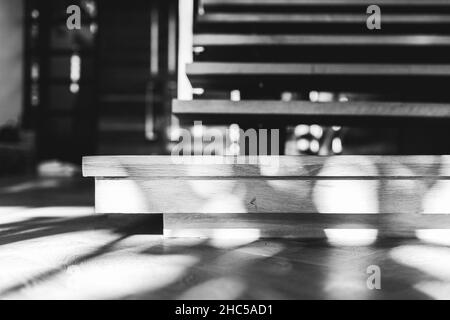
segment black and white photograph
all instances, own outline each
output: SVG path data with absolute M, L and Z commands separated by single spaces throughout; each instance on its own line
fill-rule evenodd
M 290 300 L 450 300 L 450 0 L 0 0 L 0 300 L 121 300 L 170 301 L 160 319 L 225 319 L 232 316 L 272 319 L 283 311 L 275 302 Z

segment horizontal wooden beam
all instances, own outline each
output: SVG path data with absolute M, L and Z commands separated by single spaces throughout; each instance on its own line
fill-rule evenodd
M 366 6 L 374 4 L 372 0 L 201 0 L 203 5 L 208 6 L 356 6 Z M 450 6 L 450 2 L 447 0 L 378 0 L 376 4 L 380 6 L 406 6 L 404 7 L 413 6 Z
M 226 237 L 227 239 L 243 237 L 256 238 L 324 238 L 329 237 L 331 241 L 334 233 L 328 233 L 328 230 L 346 230 L 347 240 L 356 243 L 369 237 L 380 238 L 390 237 L 395 238 L 408 238 L 416 236 L 415 231 L 422 229 L 450 229 L 450 215 L 388 214 L 367 215 L 353 214 L 291 214 L 287 213 L 275 214 L 266 214 L 183 214 L 181 218 L 179 214 L 164 214 L 164 236 L 169 237 Z M 356 229 L 362 229 L 356 235 L 351 232 Z
M 208 13 L 198 17 L 198 23 L 223 24 L 248 23 L 271 24 L 303 24 L 307 23 L 316 24 L 365 24 L 367 20 L 367 14 L 343 13 L 254 13 Z M 450 15 L 446 14 L 429 13 L 419 14 L 403 14 L 383 13 L 382 24 L 404 24 L 408 25 L 417 24 L 450 24 Z
M 339 124 L 340 118 L 360 120 L 365 119 L 369 122 L 374 122 L 376 117 L 381 120 L 390 119 L 401 121 L 411 119 L 434 119 L 439 120 L 450 119 L 450 103 L 423 103 L 401 102 L 383 102 L 363 101 L 318 103 L 307 101 L 291 101 L 287 102 L 272 100 L 244 100 L 237 102 L 226 100 L 197 100 L 189 101 L 173 100 L 172 111 L 175 115 L 188 119 L 206 119 L 205 122 L 221 123 L 221 118 L 224 123 L 232 121 L 244 121 L 246 116 L 249 120 L 253 118 L 259 121 L 271 120 L 288 124 L 297 123 L 312 118 L 325 121 L 332 120 Z
M 268 35 L 224 34 L 198 34 L 194 36 L 194 46 L 450 46 L 450 36 L 422 35 Z M 450 14 L 447 18 L 450 24 Z
M 276 157 L 177 157 L 161 156 L 141 157 L 137 156 L 119 157 L 100 156 L 83 158 L 83 172 L 85 176 L 96 176 L 95 209 L 97 214 L 164 215 L 164 235 L 170 237 L 241 237 L 324 238 L 330 236 L 329 231 L 346 231 L 347 240 L 357 241 L 362 232 L 368 229 L 370 237 L 412 237 L 418 229 L 450 229 L 450 203 L 447 196 L 450 185 L 450 156 L 388 156 Z M 354 228 L 359 235 L 351 235 Z M 256 163 L 245 163 L 252 160 Z
M 309 76 L 313 75 L 328 76 L 450 76 L 450 64 L 380 64 L 376 63 L 372 64 L 328 63 L 232 63 L 210 62 L 196 62 L 186 66 L 188 76 L 250 76 L 254 75 L 269 76 Z
M 446 179 L 450 178 L 450 156 L 444 155 L 440 156 L 334 156 L 326 157 L 304 156 L 237 157 L 229 156 L 106 156 L 83 157 L 83 176 L 88 177 L 115 177 L 119 178 L 136 177 L 158 179 L 158 178 L 186 180 L 199 179 L 230 179 L 242 177 L 256 179 L 322 179 L 333 178 L 338 179 L 355 178 L 372 179 L 391 178 L 410 179 L 433 178 Z

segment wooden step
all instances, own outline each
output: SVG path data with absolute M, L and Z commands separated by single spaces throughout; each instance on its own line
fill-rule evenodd
M 450 64 L 367 64 L 335 63 L 310 63 L 306 64 L 298 63 L 231 63 L 209 62 L 198 62 L 187 65 L 187 74 L 190 76 L 225 75 L 223 76 L 258 75 L 318 75 L 325 76 L 329 75 L 350 76 L 354 75 L 371 76 L 450 76 Z
M 368 6 L 374 4 L 372 0 L 200 0 L 205 7 L 212 6 L 218 6 L 222 7 L 231 6 Z M 412 6 L 450 6 L 449 0 L 380 0 L 375 3 L 380 6 L 403 6 L 407 7 Z
M 195 62 L 250 63 L 328 63 L 375 64 L 430 64 L 445 64 L 450 63 L 450 36 L 436 36 L 420 35 L 412 36 L 390 35 L 340 35 L 322 34 L 294 35 L 282 34 L 272 35 L 222 34 L 199 34 L 194 37 L 194 47 L 203 49 L 194 55 Z
M 257 35 L 235 34 L 198 34 L 194 36 L 194 46 L 414 46 L 450 46 L 450 36 L 411 35 L 316 35 Z M 448 18 L 450 24 L 450 15 Z
M 357 123 L 383 121 L 387 119 L 401 121 L 411 119 L 450 120 L 450 103 L 423 103 L 401 102 L 379 102 L 367 101 L 316 103 L 307 101 L 289 101 L 291 102 L 260 100 L 244 100 L 237 102 L 222 100 L 198 100 L 188 101 L 174 100 L 172 106 L 173 113 L 187 120 L 201 120 L 206 123 L 223 123 L 257 121 L 267 122 L 272 125 L 276 123 L 295 124 L 302 122 L 334 122 L 335 124 L 353 122 Z
M 297 35 L 285 34 L 257 34 L 210 33 L 194 35 L 193 47 L 203 49 L 194 55 L 194 62 L 249 63 L 325 63 L 374 64 L 399 64 L 403 65 L 410 64 L 445 64 L 450 63 L 450 36 L 435 36 L 423 34 L 411 35 L 370 35 L 364 34 L 334 35 L 330 33 Z
M 251 178 L 265 178 L 270 180 L 287 179 L 344 179 L 348 178 L 363 179 L 373 178 L 400 179 L 437 179 L 435 178 L 450 179 L 450 155 L 433 156 L 332 156 L 328 157 L 304 156 L 237 157 L 205 156 L 95 156 L 83 158 L 83 176 L 88 177 L 132 178 L 141 177 L 156 179 L 167 178 L 174 178 L 182 180 L 224 178 L 228 179 Z
M 367 21 L 367 15 L 365 12 L 361 13 L 305 13 L 263 13 L 259 12 L 251 13 L 210 13 L 198 16 L 197 22 L 201 24 L 253 24 L 345 24 L 361 24 L 365 25 Z M 382 24 L 404 24 L 408 25 L 417 24 L 443 24 L 448 25 L 450 22 L 450 14 L 431 13 L 417 14 L 401 14 L 387 13 L 382 16 Z
M 443 214 L 404 214 L 400 213 L 390 214 L 340 214 L 294 213 L 269 213 L 249 214 L 223 213 L 219 215 L 214 213 L 183 214 L 181 218 L 178 213 L 168 213 L 163 215 L 164 235 L 168 238 L 186 238 L 193 237 L 212 238 L 222 236 L 229 238 L 239 237 L 260 238 L 285 238 L 302 239 L 325 238 L 328 231 L 338 233 L 344 231 L 350 235 L 353 229 L 369 238 L 372 233 L 375 238 L 414 238 L 416 229 L 424 230 L 437 228 L 445 230 L 450 227 L 450 216 Z
M 275 156 L 263 157 L 151 156 L 104 156 L 100 157 L 84 157 L 83 162 L 83 175 L 96 178 L 95 204 L 96 214 L 164 214 L 164 232 L 166 236 L 211 236 L 214 232 L 231 233 L 236 229 L 241 236 L 315 238 L 324 237 L 323 228 L 350 229 L 376 229 L 384 236 L 397 237 L 412 237 L 417 229 L 450 229 L 450 206 L 446 198 L 447 191 L 450 187 L 450 156 L 364 156 L 302 157 Z
M 268 90 L 290 91 L 309 90 L 335 91 L 364 91 L 369 92 L 407 94 L 413 92 L 420 92 L 425 93 L 430 97 L 448 92 L 446 83 L 450 74 L 450 64 L 436 64 L 352 63 L 281 63 L 195 62 L 186 66 L 187 74 L 194 88 L 202 88 L 207 91 L 211 89 L 236 90 L 251 92 L 252 97 L 257 91 L 261 94 Z

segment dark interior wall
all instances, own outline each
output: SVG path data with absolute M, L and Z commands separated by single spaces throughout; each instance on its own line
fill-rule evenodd
M 83 155 L 102 154 L 159 154 L 165 152 L 166 131 L 170 118 L 170 102 L 176 92 L 176 60 L 177 35 L 172 33 L 169 37 L 170 30 L 177 32 L 177 0 L 148 1 L 144 0 L 118 1 L 114 0 L 27 0 L 26 46 L 26 61 L 25 116 L 27 127 L 36 129 L 38 160 L 55 159 L 79 163 Z M 68 30 L 66 26 L 67 17 L 66 8 L 73 4 L 80 5 L 82 30 Z M 71 58 L 74 54 L 81 59 L 81 77 L 77 84 L 79 88 L 75 93 L 72 89 L 71 71 Z M 33 65 L 38 65 L 39 77 L 31 80 Z M 96 7 L 93 11 L 89 9 L 90 5 Z
M 0 94 L 0 127 L 8 123 L 15 123 L 19 122 L 22 111 L 22 95 L 23 71 L 22 67 L 23 63 L 23 0 L 0 0 Z
M 99 134 L 97 154 L 159 154 L 165 152 L 166 131 L 169 124 L 171 99 L 175 93 L 171 88 L 176 88 L 176 37 L 177 1 L 171 0 L 134 0 L 126 1 L 109 0 L 99 2 L 99 15 L 98 54 L 101 58 L 98 63 L 99 87 Z
M 82 155 L 93 153 L 95 146 L 96 89 L 95 68 L 95 34 L 96 10 L 93 1 L 69 0 L 27 0 L 25 11 L 26 20 L 25 27 L 25 39 L 26 51 L 25 58 L 26 74 L 24 96 L 24 126 L 29 129 L 34 130 L 36 134 L 36 153 L 37 161 L 50 160 L 59 160 L 80 163 Z M 70 5 L 78 5 L 81 9 L 81 29 L 69 30 L 66 23 L 69 16 L 66 11 Z

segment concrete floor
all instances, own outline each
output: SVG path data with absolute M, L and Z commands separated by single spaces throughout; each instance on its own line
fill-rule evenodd
M 143 222 L 95 216 L 93 212 L 93 181 L 77 179 L 46 179 L 18 178 L 0 180 L 0 299 L 258 299 L 450 299 L 450 237 L 448 232 L 435 230 L 421 234 L 417 239 L 366 242 L 360 234 L 354 237 L 337 233 L 327 240 L 302 241 L 241 239 L 163 239 L 160 235 L 142 234 Z M 367 286 L 367 268 L 373 264 L 381 268 L 381 290 L 370 290 Z

